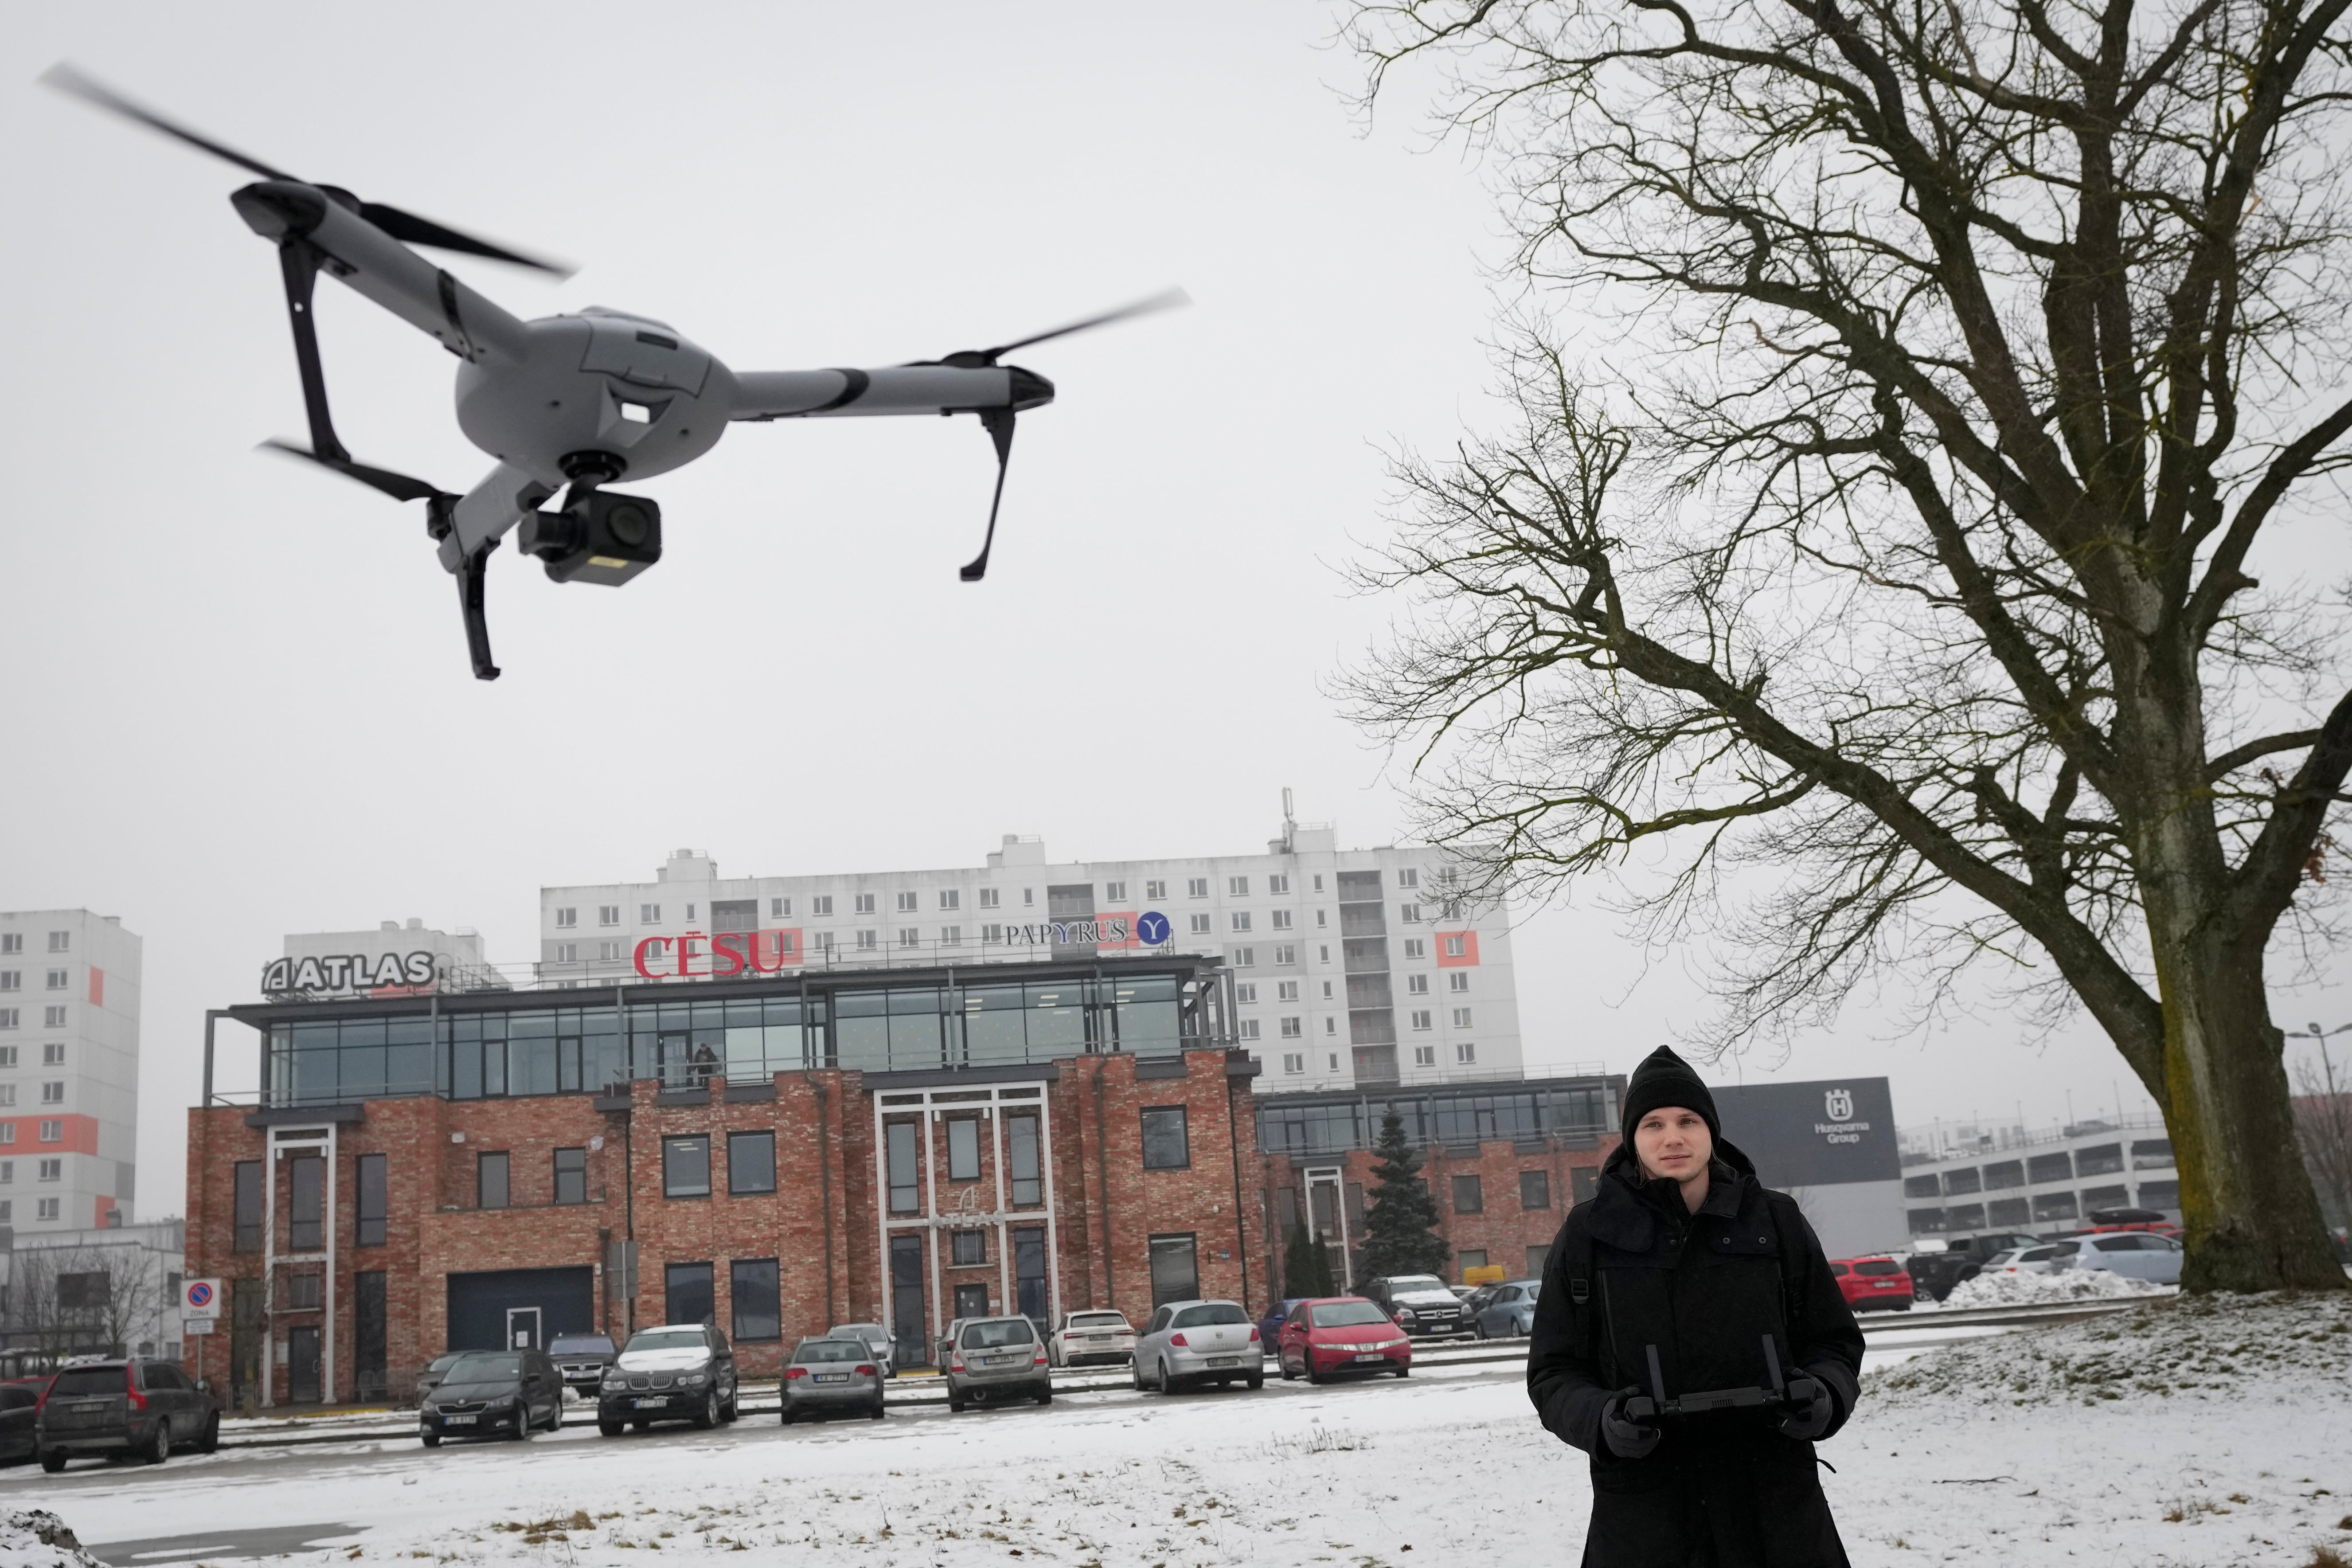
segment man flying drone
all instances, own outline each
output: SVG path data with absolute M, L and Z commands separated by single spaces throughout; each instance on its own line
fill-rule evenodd
M 246 224 L 278 246 L 310 432 L 309 448 L 272 440 L 268 446 L 323 465 L 404 501 L 423 500 L 442 564 L 456 576 L 475 676 L 494 680 L 484 603 L 486 560 L 509 530 L 555 581 L 622 584 L 660 559 L 660 510 L 650 499 L 604 491 L 608 483 L 667 473 L 710 451 L 731 421 L 864 415 L 976 414 L 993 444 L 1000 463 L 983 549 L 960 574 L 971 583 L 985 574 L 1017 414 L 1054 401 L 1050 381 L 999 358 L 1019 348 L 1187 301 L 1181 289 L 994 348 L 886 368 L 737 373 L 660 321 L 592 306 L 577 314 L 523 321 L 408 247 L 415 244 L 568 275 L 569 271 L 332 186 L 303 182 L 157 115 L 62 64 L 44 74 L 44 82 L 261 175 L 230 197 Z M 353 460 L 332 429 L 310 301 L 320 270 L 437 340 L 459 360 L 456 411 L 462 432 L 498 464 L 464 496 Z M 537 509 L 568 485 L 558 510 Z

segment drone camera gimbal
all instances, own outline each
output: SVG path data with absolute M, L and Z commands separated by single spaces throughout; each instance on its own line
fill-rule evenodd
M 558 583 L 583 582 L 618 586 L 661 560 L 660 507 L 650 499 L 593 489 L 556 511 L 536 511 L 522 521 L 517 537 L 520 551 L 541 559 L 547 577 Z

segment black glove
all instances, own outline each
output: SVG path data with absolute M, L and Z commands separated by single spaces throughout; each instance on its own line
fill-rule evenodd
M 1834 1405 L 1827 1384 L 1819 1379 L 1799 1379 L 1792 1388 L 1793 1394 L 1804 1384 L 1811 1384 L 1811 1392 L 1810 1399 L 1792 1398 L 1780 1425 L 1780 1431 L 1791 1438 L 1802 1441 L 1813 1441 L 1826 1431 L 1833 1417 Z
M 1623 1460 L 1639 1460 L 1650 1455 L 1662 1440 L 1663 1433 L 1656 1427 L 1637 1423 L 1625 1416 L 1625 1402 L 1638 1394 L 1637 1390 L 1628 1389 L 1612 1397 L 1602 1409 L 1601 1424 L 1602 1438 L 1611 1452 Z

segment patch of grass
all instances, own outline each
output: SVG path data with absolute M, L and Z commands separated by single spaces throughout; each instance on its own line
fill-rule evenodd
M 2352 1563 L 2328 1546 L 2323 1544 L 2315 1546 L 2307 1568 L 2352 1568 Z

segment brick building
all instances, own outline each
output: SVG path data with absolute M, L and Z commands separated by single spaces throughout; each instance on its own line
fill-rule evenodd
M 549 992 L 509 989 L 279 1001 L 216 1013 L 261 1034 L 263 1103 L 226 1105 L 207 1097 L 190 1115 L 188 1272 L 226 1281 L 224 1331 L 194 1341 L 194 1369 L 266 1405 L 384 1394 L 439 1352 L 709 1317 L 731 1332 L 747 1375 L 771 1375 L 793 1339 L 849 1320 L 889 1322 L 909 1363 L 929 1362 L 929 1338 L 954 1315 L 1117 1306 L 1139 1320 L 1157 1301 L 1198 1293 L 1263 1303 L 1267 1291 L 1250 1085 L 1258 1064 L 1234 1045 L 1230 978 L 1216 957 L 1157 955 Z

